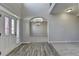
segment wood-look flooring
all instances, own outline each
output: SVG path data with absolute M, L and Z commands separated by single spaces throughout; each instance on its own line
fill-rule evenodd
M 31 43 L 25 44 L 27 43 L 22 44 L 18 47 L 13 50 L 13 51 L 8 54 L 8 56 L 58 56 L 58 54 L 54 48 L 54 47 L 50 45 L 52 44 L 47 43 L 43 42 L 45 43 Z

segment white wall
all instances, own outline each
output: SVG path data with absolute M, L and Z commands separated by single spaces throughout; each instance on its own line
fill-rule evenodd
M 62 19 L 58 17 L 53 15 L 52 17 L 51 15 L 51 19 L 49 21 L 49 40 L 53 42 L 79 42 L 79 18 L 75 18 L 77 17 L 70 15 L 72 16 L 68 15 L 62 16 Z

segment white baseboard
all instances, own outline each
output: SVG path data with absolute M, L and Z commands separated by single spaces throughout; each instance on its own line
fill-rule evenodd
M 21 42 L 21 44 L 24 43 L 32 43 L 30 42 Z
M 47 41 L 50 43 L 79 43 L 79 41 Z

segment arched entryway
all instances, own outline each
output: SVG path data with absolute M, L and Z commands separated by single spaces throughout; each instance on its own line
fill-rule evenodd
M 44 42 L 48 42 L 48 22 L 45 18 L 41 17 L 33 17 L 30 21 L 30 36 L 32 40 L 31 41 Z

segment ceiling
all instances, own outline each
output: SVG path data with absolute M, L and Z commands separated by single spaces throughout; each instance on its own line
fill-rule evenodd
M 18 16 L 21 17 L 21 13 L 22 5 L 24 3 L 0 3 L 0 7 L 1 6 L 13 13 Z
M 54 14 L 67 13 L 66 10 L 70 8 L 71 10 L 72 8 L 72 12 L 69 14 L 78 15 L 79 13 L 79 8 L 78 3 L 56 3 L 53 9 L 52 10 L 51 14 L 54 15 Z

